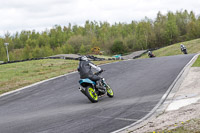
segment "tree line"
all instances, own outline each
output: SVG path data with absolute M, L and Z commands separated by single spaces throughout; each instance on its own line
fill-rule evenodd
M 72 25 L 70 23 L 66 26 L 62 26 L 56 25 L 52 28 L 48 30 L 41 32 L 36 32 L 35 30 L 29 31 L 21 31 L 19 34 L 18 32 L 11 36 L 9 33 L 5 33 L 5 37 L 0 37 L 0 60 L 7 61 L 6 50 L 4 44 L 5 42 L 9 43 L 8 49 L 9 49 L 10 60 L 19 60 L 31 58 L 45 57 L 57 54 L 68 54 L 72 53 L 89 54 L 91 53 L 91 48 L 96 47 L 100 47 L 102 51 L 106 54 L 121 54 L 134 51 L 161 47 L 173 44 L 174 43 L 200 38 L 200 16 L 196 16 L 193 11 L 181 10 L 174 13 L 169 10 L 167 14 L 163 14 L 160 12 L 157 13 L 157 17 L 153 20 L 146 17 L 140 21 L 133 21 L 129 24 L 125 23 L 119 23 L 111 24 L 107 22 L 86 21 L 84 26 Z

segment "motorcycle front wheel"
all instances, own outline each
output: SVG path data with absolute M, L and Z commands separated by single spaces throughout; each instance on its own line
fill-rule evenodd
M 89 100 L 93 103 L 99 102 L 98 101 L 98 96 L 94 88 L 90 86 L 87 86 L 85 90 L 85 93 Z
M 106 88 L 108 97 L 111 97 L 111 99 L 114 95 L 114 93 L 112 89 L 109 85 L 106 85 Z

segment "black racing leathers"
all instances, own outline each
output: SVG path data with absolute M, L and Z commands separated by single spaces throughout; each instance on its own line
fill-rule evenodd
M 92 70 L 90 69 L 93 68 L 97 70 L 97 71 L 101 71 L 101 68 L 95 65 L 89 61 L 80 61 L 79 64 L 78 70 L 80 74 L 80 77 L 81 79 L 88 78 L 93 81 L 98 81 L 96 80 L 102 79 L 98 76 L 93 74 Z

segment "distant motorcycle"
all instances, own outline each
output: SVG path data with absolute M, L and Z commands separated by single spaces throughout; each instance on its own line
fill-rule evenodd
M 154 54 L 152 54 L 148 56 L 151 58 L 156 57 Z
M 184 54 L 187 54 L 187 50 L 185 46 L 182 44 L 180 44 L 181 50 Z
M 187 54 L 187 50 L 188 49 L 184 48 L 180 50 L 185 54 Z
M 150 51 L 148 51 L 148 54 L 149 58 L 157 57 Z
M 103 87 L 101 88 L 105 88 L 105 90 L 99 89 L 96 88 L 96 82 L 93 81 L 88 78 L 84 79 L 80 79 L 79 82 L 79 83 L 81 86 L 80 85 L 79 89 L 92 103 L 98 102 L 99 98 L 100 97 L 105 96 L 107 94 L 108 97 L 112 98 L 114 95 L 114 93 L 110 86 L 107 84 L 104 78 L 101 78 L 100 85 L 101 86 Z M 103 72 L 98 72 L 94 74 L 99 75 Z

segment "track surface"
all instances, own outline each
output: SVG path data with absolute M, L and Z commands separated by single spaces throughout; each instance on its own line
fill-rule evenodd
M 152 109 L 159 101 L 182 69 L 191 59 L 195 55 L 180 55 L 176 56 L 164 57 L 149 59 L 140 59 L 120 62 L 101 66 L 107 71 L 102 74 L 113 89 L 116 97 L 112 98 L 105 97 L 101 98 L 99 102 L 94 104 L 89 101 L 78 89 L 79 85 L 78 83 L 79 77 L 78 73 L 72 74 L 52 80 L 6 96 L 0 97 L 0 133 L 69 133 L 105 133 L 114 131 L 124 127 L 133 123 L 140 119 L 150 112 Z

